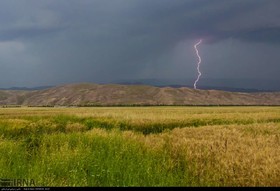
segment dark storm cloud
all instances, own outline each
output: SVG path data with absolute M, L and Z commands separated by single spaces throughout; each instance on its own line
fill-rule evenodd
M 174 39 L 184 37 L 188 38 L 205 36 L 210 38 L 221 39 L 232 36 L 238 39 L 240 34 L 246 33 L 240 37 L 240 39 L 260 31 L 264 31 L 267 29 L 276 31 L 280 29 L 279 12 L 277 9 L 280 5 L 280 2 L 276 0 L 240 0 L 231 1 L 227 0 L 158 0 L 117 0 L 113 1 L 109 0 L 104 1 L 98 0 L 83 0 L 79 1 L 67 0 L 54 1 L 30 0 L 24 1 L 1 1 L 1 21 L 3 25 L 1 27 L 1 39 L 24 38 L 31 38 L 38 35 L 56 31 L 64 27 L 65 32 L 81 27 L 89 31 L 94 30 L 99 35 L 103 34 L 111 37 L 125 36 L 130 37 L 142 35 L 147 35 L 161 37 L 168 37 L 170 34 Z M 256 36 L 255 40 L 260 39 Z M 272 35 L 276 34 L 273 31 Z
M 209 59 L 209 63 L 217 63 L 217 67 L 226 69 L 223 62 L 217 62 L 216 58 L 210 52 L 214 54 L 215 47 L 219 47 L 225 51 L 229 41 L 237 40 L 242 43 L 234 43 L 241 48 L 235 50 L 245 49 L 247 43 L 261 43 L 252 53 L 248 53 L 252 58 L 244 58 L 244 62 L 250 59 L 250 64 L 256 64 L 263 71 L 264 65 L 257 63 L 259 59 L 252 56 L 263 52 L 263 46 L 269 52 L 279 46 L 280 18 L 279 10 L 280 1 L 276 0 L 145 0 L 38 0 L 8 0 L 0 2 L 0 53 L 0 65 L 4 70 L 0 71 L 1 79 L 0 86 L 21 85 L 41 85 L 85 81 L 106 82 L 118 79 L 133 78 L 145 78 L 158 77 L 162 78 L 183 77 L 188 76 L 192 78 L 194 70 L 193 65 L 184 63 L 193 63 L 195 59 L 189 49 L 186 58 L 182 58 L 182 63 L 172 63 L 172 50 L 181 42 L 187 42 L 187 46 L 192 47 L 192 43 L 199 38 L 204 38 L 204 44 L 208 44 L 212 50 L 207 53 L 202 53 Z M 232 62 L 226 63 L 226 65 L 236 65 L 237 59 L 233 58 Z M 275 72 L 280 67 L 271 62 Z M 268 70 L 266 75 L 261 75 L 265 78 L 272 75 Z M 257 76 L 259 71 L 256 71 L 252 76 Z M 209 78 L 213 74 L 209 73 Z M 186 71 L 185 75 L 182 71 Z

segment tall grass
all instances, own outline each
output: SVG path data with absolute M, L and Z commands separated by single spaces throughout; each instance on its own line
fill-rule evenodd
M 280 186 L 280 146 L 280 107 L 149 107 L 115 108 L 12 108 L 0 109 L 0 178 L 17 178 L 34 179 L 37 186 Z
M 34 136 L 30 136 L 20 142 L 6 141 L 1 140 L 0 152 L 1 150 L 0 164 L 1 168 L 0 173 L 0 177 L 11 178 L 27 178 L 36 180 L 36 186 L 165 186 L 188 185 L 184 180 L 186 175 L 179 167 L 170 165 L 173 161 L 166 155 L 149 150 L 134 140 L 127 140 L 117 131 L 108 132 L 92 130 L 84 134 L 80 133 L 72 133 L 66 134 L 62 133 L 58 133 L 50 135 Z

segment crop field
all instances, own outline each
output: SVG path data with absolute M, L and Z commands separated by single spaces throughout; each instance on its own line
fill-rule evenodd
M 34 179 L 37 186 L 280 186 L 280 107 L 170 107 L 99 107 L 77 108 L 0 108 L 0 179 Z

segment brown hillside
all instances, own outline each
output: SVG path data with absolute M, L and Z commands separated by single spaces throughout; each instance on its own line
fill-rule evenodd
M 109 84 L 105 85 L 91 84 L 70 84 L 68 85 L 60 86 L 44 90 L 30 91 L 0 91 L 0 105 L 18 105 L 41 106 L 67 106 L 72 105 L 79 106 L 102 105 L 106 106 L 107 105 L 280 105 L 280 93 L 245 93 L 229 92 L 213 90 L 196 90 L 188 88 L 174 88 L 166 87 L 162 88 L 150 86 L 138 85 L 121 85 Z

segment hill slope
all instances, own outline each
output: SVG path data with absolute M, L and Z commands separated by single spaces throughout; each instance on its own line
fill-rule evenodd
M 121 85 L 109 84 L 105 85 L 91 84 L 70 84 L 68 85 L 60 86 L 43 90 L 29 91 L 13 91 L 4 90 L 0 91 L 0 105 L 18 105 L 41 106 L 53 106 L 58 105 L 65 106 L 74 105 L 79 106 L 102 105 L 106 106 L 107 105 L 280 105 L 280 92 L 272 93 L 247 93 L 229 92 L 214 90 L 196 90 L 189 88 L 180 88 L 162 87 L 164 88 L 141 85 Z

